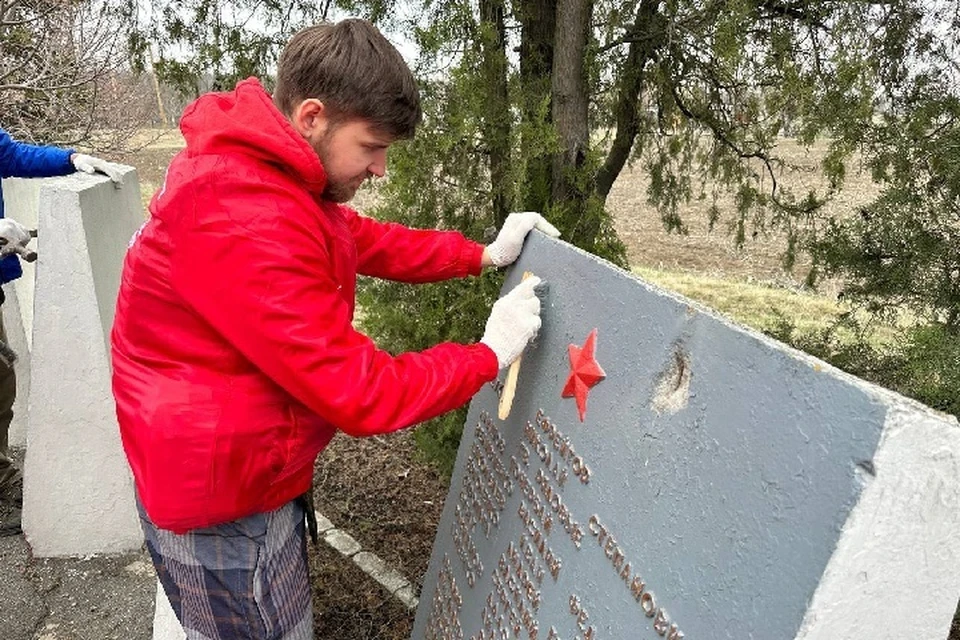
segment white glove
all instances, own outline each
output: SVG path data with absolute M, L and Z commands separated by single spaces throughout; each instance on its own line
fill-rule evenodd
M 560 232 L 537 212 L 527 212 L 511 213 L 507 218 L 495 241 L 487 247 L 488 255 L 495 266 L 502 267 L 511 264 L 519 257 L 526 236 L 535 227 L 549 236 L 555 238 L 560 236 Z
M 35 235 L 36 237 L 36 232 L 32 232 L 18 222 L 10 218 L 2 218 L 0 221 L 0 257 L 16 253 L 29 262 L 35 261 L 37 257 L 37 253 L 25 247 Z
M 507 367 L 517 359 L 531 339 L 535 337 L 541 326 L 540 312 L 541 308 L 540 301 L 533 290 L 542 280 L 536 276 L 530 276 L 496 302 L 486 323 L 485 332 L 480 342 L 487 345 L 496 354 L 500 368 Z
M 71 155 L 71 161 L 77 171 L 81 171 L 90 174 L 97 172 L 107 175 L 115 184 L 122 185 L 122 171 L 119 166 L 95 157 L 89 155 L 78 153 Z

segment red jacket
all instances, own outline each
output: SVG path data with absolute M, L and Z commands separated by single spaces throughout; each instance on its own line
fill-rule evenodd
M 112 335 L 113 388 L 123 444 L 145 509 L 156 525 L 178 533 L 278 508 L 310 488 L 314 460 L 338 429 L 356 437 L 395 431 L 459 407 L 497 374 L 497 356 L 485 345 L 441 344 L 422 352 L 391 356 L 353 328 L 356 273 L 408 282 L 435 281 L 479 273 L 482 247 L 457 233 L 415 230 L 362 217 L 349 208 L 320 199 L 326 177 L 317 155 L 281 114 L 259 83 L 252 79 L 240 83 L 234 92 L 205 95 L 186 109 L 180 125 L 188 145 L 171 163 L 163 186 L 150 203 L 150 219 L 134 239 L 125 260 Z

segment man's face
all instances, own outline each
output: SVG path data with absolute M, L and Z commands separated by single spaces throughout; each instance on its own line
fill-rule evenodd
M 390 136 L 374 128 L 367 120 L 352 119 L 333 125 L 329 125 L 317 141 L 311 143 L 322 163 L 327 175 L 327 184 L 323 194 L 325 198 L 340 203 L 346 202 L 353 198 L 363 181 L 372 176 L 382 177 L 385 173 L 387 149 L 393 141 Z

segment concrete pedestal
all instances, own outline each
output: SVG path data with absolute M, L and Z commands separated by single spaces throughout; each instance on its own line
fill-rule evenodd
M 129 240 L 144 221 L 135 171 L 128 170 L 123 188 L 117 188 L 106 177 L 81 174 L 42 180 L 4 180 L 5 214 L 37 230 L 38 262 L 24 265 L 24 277 L 14 282 L 4 312 L 13 345 L 20 348 L 18 375 L 26 392 L 26 412 L 21 395 L 15 441 L 25 441 L 23 530 L 36 556 L 78 556 L 138 549 L 143 541 L 133 500 L 132 478 L 121 448 L 110 381 L 109 334 L 112 324 L 122 262 Z

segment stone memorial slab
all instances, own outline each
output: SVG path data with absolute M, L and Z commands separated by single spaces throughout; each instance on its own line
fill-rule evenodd
M 541 334 L 522 357 L 515 400 L 506 419 L 498 419 L 498 402 L 506 374 L 476 395 L 471 405 L 422 594 L 412 638 L 529 639 L 817 639 L 946 638 L 960 592 L 960 431 L 956 420 L 839 371 L 822 362 L 730 322 L 699 305 L 647 283 L 565 243 L 534 233 L 503 287 L 509 291 L 527 270 L 548 281 Z

